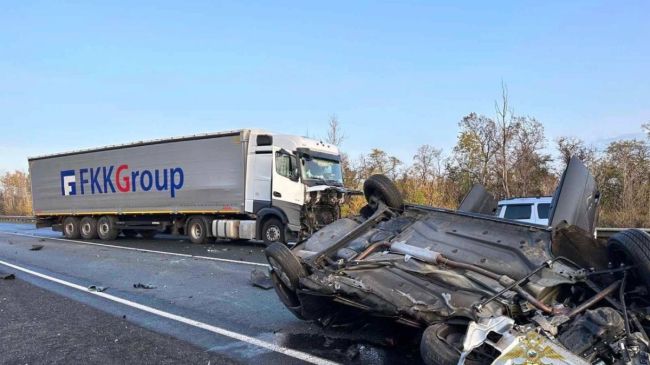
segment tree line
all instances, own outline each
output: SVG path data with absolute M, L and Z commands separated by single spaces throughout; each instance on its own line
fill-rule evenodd
M 374 148 L 354 159 L 343 152 L 342 161 L 344 184 L 348 187 L 361 190 L 365 179 L 374 174 L 384 174 L 393 179 L 407 202 L 454 209 L 475 183 L 483 184 L 498 199 L 533 196 L 548 196 L 552 195 L 571 156 L 577 155 L 587 166 L 595 177 L 601 192 L 601 206 L 598 226 L 623 227 L 650 227 L 650 123 L 642 126 L 647 133 L 647 138 L 613 141 L 602 151 L 576 137 L 562 136 L 554 139 L 549 147 L 542 123 L 533 117 L 514 114 L 508 103 L 507 89 L 503 87 L 501 99 L 495 103 L 495 118 L 470 112 L 458 122 L 459 129 L 455 147 L 446 153 L 440 148 L 427 144 L 417 147 L 410 161 L 403 161 L 380 148 Z M 330 118 L 326 141 L 339 146 L 344 139 L 338 119 L 334 116 Z M 351 200 L 344 208 L 344 214 L 353 214 L 365 204 L 363 198 L 359 197 Z

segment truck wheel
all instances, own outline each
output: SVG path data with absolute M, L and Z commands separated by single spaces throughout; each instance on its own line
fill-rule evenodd
M 650 235 L 644 231 L 637 229 L 628 229 L 613 235 L 608 241 L 607 247 L 610 261 L 616 266 L 623 264 L 634 265 L 633 274 L 636 280 L 640 281 L 640 283 L 645 284 L 648 289 L 650 289 Z
M 122 232 L 125 238 L 133 238 L 137 237 L 138 233 L 136 230 L 130 229 L 123 229 Z
M 71 239 L 76 239 L 80 238 L 80 222 L 79 218 L 75 217 L 65 217 L 63 224 L 63 229 L 64 237 Z
M 395 209 L 401 209 L 403 206 L 403 199 L 401 193 L 393 182 L 385 175 L 377 174 L 370 176 L 364 183 L 363 190 L 366 199 L 371 206 L 375 203 L 375 199 L 380 200 L 389 207 Z
M 460 326 L 449 325 L 445 323 L 438 323 L 431 326 L 427 327 L 422 336 L 420 347 L 421 357 L 426 365 L 456 365 L 460 358 L 460 354 L 465 333 L 466 327 Z M 485 363 L 491 363 L 491 361 L 486 362 L 482 362 L 474 358 L 475 354 L 471 353 L 465 360 L 465 364 L 472 365 L 477 365 Z
M 97 225 L 97 230 L 99 238 L 103 240 L 112 240 L 116 239 L 119 234 L 119 230 L 116 224 L 116 218 L 112 216 L 103 216 L 99 218 Z
M 204 219 L 200 218 L 191 218 L 187 226 L 187 233 L 189 237 L 191 242 L 197 244 L 202 244 L 206 243 L 208 234 L 207 228 Z
M 147 239 L 153 239 L 156 235 L 158 232 L 154 230 L 140 230 L 138 232 L 142 238 Z
M 81 219 L 80 226 L 80 234 L 83 239 L 94 239 L 98 238 L 97 227 L 97 220 L 93 217 L 85 217 Z
M 262 232 L 262 239 L 268 244 L 276 242 L 286 243 L 285 234 L 285 228 L 281 221 L 277 218 L 270 218 L 263 223 Z

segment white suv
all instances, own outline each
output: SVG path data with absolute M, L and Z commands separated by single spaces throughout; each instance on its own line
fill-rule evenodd
M 527 197 L 525 198 L 515 198 L 499 201 L 496 215 L 501 218 L 510 219 L 540 225 L 548 226 L 548 221 L 550 208 L 552 197 Z

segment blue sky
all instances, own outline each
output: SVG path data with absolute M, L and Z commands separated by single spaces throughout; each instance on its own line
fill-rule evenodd
M 531 115 L 544 123 L 549 140 L 561 135 L 576 135 L 593 142 L 640 131 L 640 124 L 650 121 L 650 2 L 586 1 L 446 2 L 404 1 L 394 2 L 332 1 L 322 2 L 112 1 L 42 2 L 4 2 L 0 14 L 0 122 L 4 137 L 0 147 L 0 170 L 26 168 L 26 156 L 132 141 L 257 126 L 279 132 L 323 136 L 329 116 L 337 113 L 347 138 L 342 147 L 354 157 L 376 146 L 409 161 L 417 146 L 426 143 L 448 150 L 455 144 L 459 119 L 471 111 L 492 115 L 502 79 L 507 83 L 515 113 Z

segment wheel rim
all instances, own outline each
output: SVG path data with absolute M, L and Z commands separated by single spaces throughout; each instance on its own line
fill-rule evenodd
M 200 239 L 202 236 L 202 228 L 200 224 L 196 223 L 192 226 L 191 232 L 194 239 Z
M 91 228 L 89 223 L 85 223 L 82 227 L 82 233 L 84 233 L 84 235 L 89 235 Z
M 109 231 L 109 225 L 106 223 L 101 223 L 99 227 L 100 233 L 103 233 L 101 234 L 106 235 Z
M 265 238 L 270 242 L 276 242 L 280 240 L 281 235 L 281 231 L 279 227 L 274 225 L 268 227 L 265 233 Z
M 73 223 L 70 223 L 66 224 L 66 233 L 69 235 L 73 233 L 74 229 L 74 225 Z

